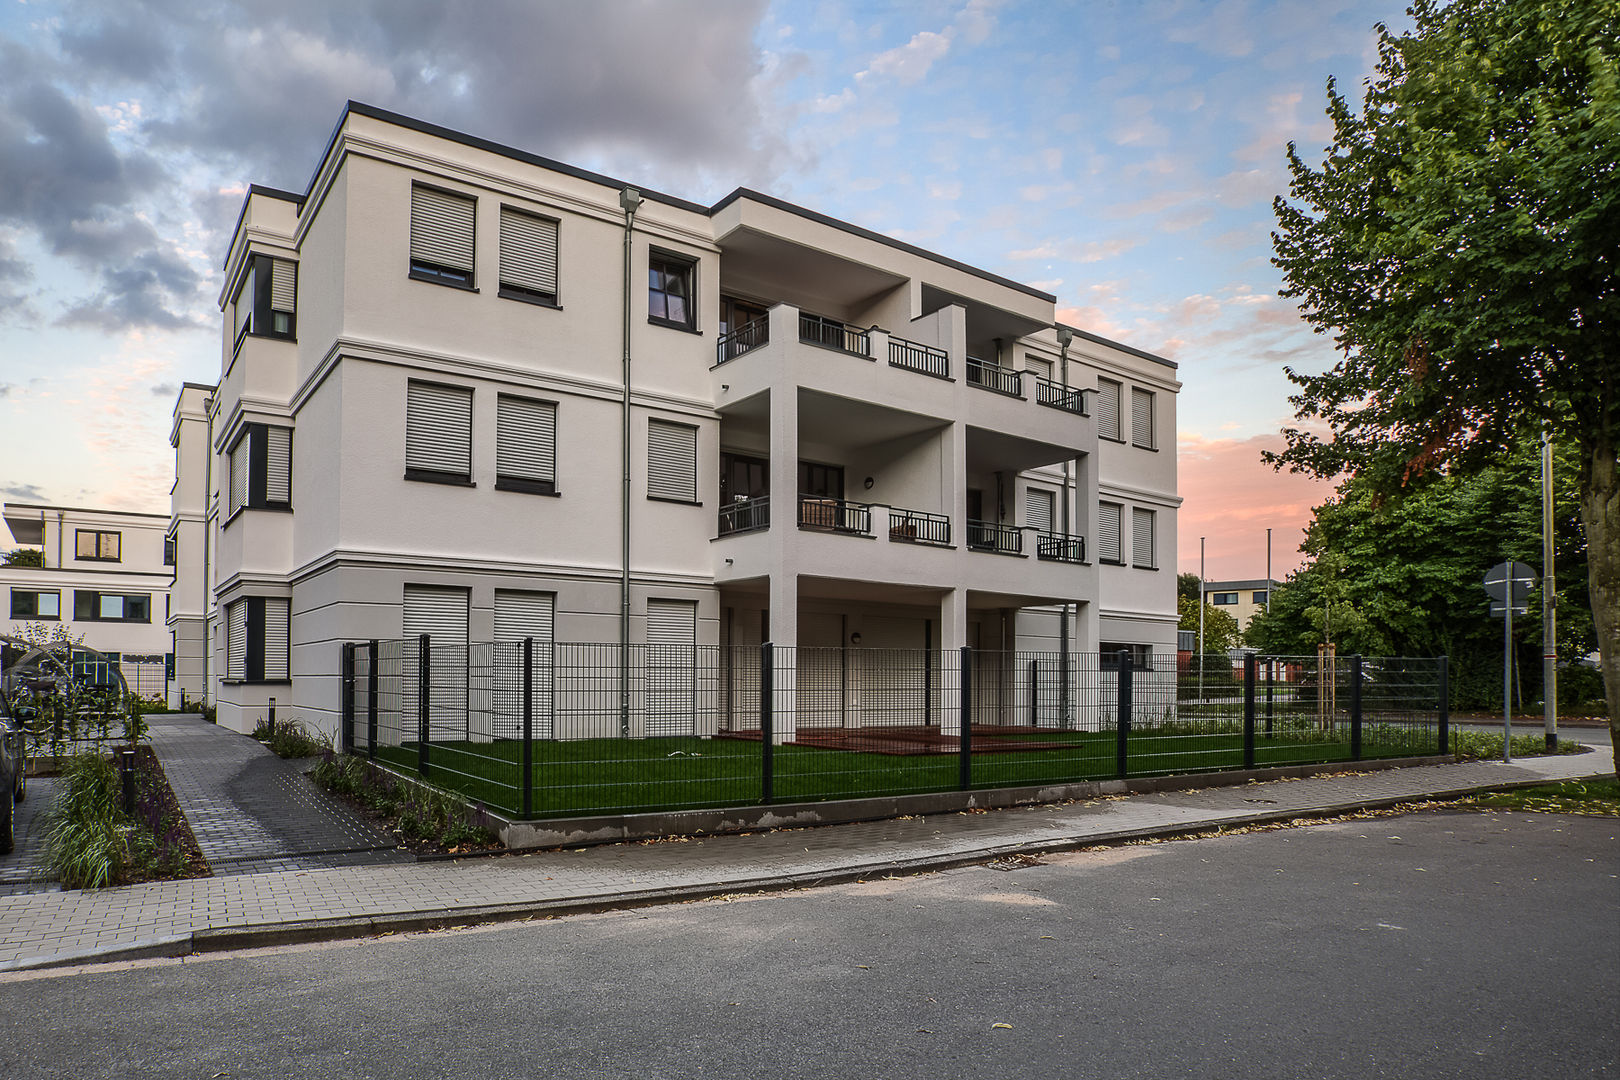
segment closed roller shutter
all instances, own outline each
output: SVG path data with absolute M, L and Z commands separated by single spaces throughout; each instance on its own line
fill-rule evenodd
M 654 599 L 647 602 L 647 653 L 645 667 L 645 694 L 646 734 L 650 736 L 689 735 L 695 733 L 696 679 L 696 602 Z
M 229 454 L 229 471 L 228 514 L 233 514 L 248 503 L 250 470 L 249 466 L 251 439 L 248 434 L 244 433 Z
M 410 240 L 410 257 L 412 261 L 472 273 L 474 266 L 475 201 L 470 198 L 420 186 L 413 186 Z
M 1098 537 L 1099 557 L 1102 562 L 1117 563 L 1122 562 L 1122 508 L 1119 504 L 1100 503 L 1098 514 Z
M 1054 530 L 1054 516 L 1055 496 L 1053 492 L 1031 488 L 1026 494 L 1026 523 L 1040 533 L 1051 534 Z
M 1154 396 L 1152 392 L 1132 387 L 1132 443 L 1139 447 L 1152 449 L 1155 445 L 1153 423 L 1153 414 Z
M 520 738 L 522 734 L 522 640 L 533 638 L 532 710 L 533 732 L 536 739 L 553 737 L 552 720 L 555 597 L 548 593 L 496 590 L 494 594 L 494 636 L 496 643 L 493 734 L 498 738 Z
M 1032 356 L 1026 356 L 1025 369 L 1038 377 L 1050 381 L 1053 376 L 1053 365 L 1051 361 L 1046 359 Z
M 500 283 L 554 298 L 558 291 L 558 225 L 556 221 L 502 207 L 500 222 L 501 245 L 500 254 Z
M 251 321 L 254 305 L 256 276 L 254 270 L 250 268 L 244 278 L 243 284 L 235 299 L 235 338 L 239 340 L 244 332 L 251 329 Z
M 248 603 L 244 600 L 239 600 L 227 606 L 226 621 L 226 679 L 231 680 L 243 680 L 247 677 L 246 670 L 248 615 Z
M 266 429 L 266 501 L 275 504 L 290 505 L 290 477 L 291 461 L 290 450 L 292 429 L 272 426 Z
M 1153 511 L 1140 508 L 1133 508 L 1133 565 L 1141 567 L 1155 567 L 1154 521 L 1155 515 Z
M 272 264 L 271 281 L 271 310 L 290 314 L 295 312 L 297 264 L 283 260 L 274 260 Z
M 407 740 L 413 740 L 417 731 L 417 709 L 419 636 L 426 633 L 430 638 L 430 737 L 435 740 L 468 738 L 468 678 L 469 592 L 464 589 L 406 585 L 404 591 L 405 682 L 402 689 L 406 707 L 403 724 Z
M 501 479 L 525 481 L 543 488 L 555 489 L 556 461 L 556 407 L 555 403 L 500 395 L 497 401 L 497 478 Z
M 290 601 L 285 598 L 264 598 L 263 677 L 267 680 L 289 680 L 289 657 Z
M 408 384 L 406 435 L 406 469 L 471 477 L 471 457 L 472 390 L 465 388 L 412 381 Z
M 1098 382 L 1096 415 L 1099 437 L 1121 440 L 1121 398 L 1122 384 L 1116 381 L 1100 378 Z
M 647 491 L 649 497 L 691 502 L 696 502 L 696 428 L 650 419 L 648 431 L 648 464 Z

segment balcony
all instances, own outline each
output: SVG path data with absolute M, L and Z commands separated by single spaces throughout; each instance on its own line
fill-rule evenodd
M 750 499 L 742 498 L 719 511 L 718 532 L 720 536 L 725 536 L 768 529 L 770 521 L 769 496 L 763 496 Z
M 889 339 L 889 362 L 890 366 L 944 379 L 950 379 L 949 355 L 945 350 L 895 337 Z
M 769 318 L 765 317 L 754 320 L 723 336 L 718 340 L 716 366 L 722 365 L 753 349 L 769 343 Z
M 949 518 L 943 515 L 895 507 L 888 508 L 889 537 L 890 541 L 947 546 L 951 545 L 951 523 Z
M 1038 533 L 1036 539 L 1037 558 L 1044 561 L 1051 561 L 1082 565 L 1085 561 L 1084 536 L 1062 536 L 1054 534 Z
M 799 499 L 799 528 L 857 535 L 871 536 L 871 507 L 865 504 L 813 495 L 801 495 Z
M 1039 376 L 1033 376 L 1036 387 L 1036 400 L 1038 404 L 1062 410 L 1081 416 L 1089 416 L 1085 406 L 1084 390 L 1065 387 Z
M 967 361 L 967 382 L 971 386 L 1012 397 L 1022 398 L 1022 372 L 968 356 Z
M 842 322 L 800 311 L 799 316 L 799 337 L 801 342 L 818 345 L 871 359 L 871 345 L 868 331 L 848 326 Z
M 971 520 L 967 521 L 967 545 L 970 550 L 1017 556 L 1023 556 L 1022 532 L 1018 527 L 999 523 Z

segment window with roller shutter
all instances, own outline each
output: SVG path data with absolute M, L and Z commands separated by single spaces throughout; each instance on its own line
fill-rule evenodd
M 235 317 L 234 348 L 239 350 L 245 337 L 252 336 L 294 340 L 296 332 L 297 263 L 260 254 L 247 256 L 242 282 L 234 300 Z
M 495 485 L 496 489 L 551 495 L 557 494 L 556 475 L 556 403 L 498 394 L 496 444 L 497 472 Z
M 693 503 L 697 501 L 696 482 L 697 428 L 688 425 L 653 419 L 649 420 L 648 441 L 647 496 L 653 499 Z
M 1154 394 L 1150 391 L 1133 387 L 1131 392 L 1132 414 L 1132 445 L 1142 448 L 1156 449 L 1154 426 Z
M 500 218 L 500 296 L 555 307 L 558 302 L 558 257 L 559 223 L 555 220 L 503 205 Z
M 523 641 L 532 638 L 531 713 L 532 732 L 535 738 L 552 738 L 555 594 L 512 590 L 494 590 L 494 632 L 497 666 L 512 674 L 494 686 L 492 734 L 497 738 L 522 738 L 523 729 L 522 677 Z
M 1050 534 L 1054 533 L 1055 515 L 1055 493 L 1047 490 L 1031 488 L 1026 490 L 1025 523 L 1041 534 Z
M 468 289 L 474 288 L 476 200 L 471 197 L 419 184 L 412 184 L 410 239 L 410 278 Z
M 689 735 L 695 732 L 697 651 L 696 646 L 696 603 L 689 601 L 649 599 L 647 611 L 647 651 L 645 667 L 645 697 L 646 731 L 647 736 Z
M 252 423 L 244 425 L 228 454 L 229 464 L 227 521 L 241 509 L 291 510 L 291 452 L 292 430 L 286 427 Z
M 471 485 L 472 414 L 473 391 L 469 388 L 410 380 L 407 387 L 405 479 Z
M 1121 419 L 1122 384 L 1117 381 L 1099 377 L 1098 382 L 1096 409 L 1097 429 L 1099 438 L 1122 442 Z
M 1149 509 L 1133 508 L 1132 518 L 1133 566 L 1140 568 L 1156 568 L 1155 529 L 1155 512 Z
M 1098 538 L 1099 558 L 1100 562 L 1118 565 L 1122 564 L 1122 505 L 1104 502 L 1099 504 L 1098 513 Z
M 284 683 L 290 681 L 290 600 L 284 597 L 248 596 L 232 602 L 226 607 L 226 681 L 242 683 Z
M 419 729 L 420 635 L 429 636 L 429 734 L 432 739 L 464 739 L 469 737 L 469 687 L 468 656 L 470 595 L 466 589 L 408 584 L 404 586 L 403 629 L 405 640 L 402 691 L 404 731 L 413 742 Z

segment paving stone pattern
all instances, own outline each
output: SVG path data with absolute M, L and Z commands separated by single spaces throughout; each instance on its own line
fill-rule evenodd
M 43 866 L 45 833 L 44 812 L 54 800 L 56 780 L 46 777 L 32 777 L 28 779 L 27 794 L 23 802 L 14 805 L 15 847 L 10 855 L 0 857 L 0 896 L 59 890 L 59 884 L 50 878 Z
M 325 868 L 367 862 L 410 862 L 410 854 L 397 850 L 394 837 L 319 789 L 303 774 L 313 762 L 281 760 L 256 740 L 225 730 L 194 716 L 170 715 L 151 720 L 151 738 L 171 786 L 199 844 L 217 875 Z
M 549 851 L 495 858 L 262 873 L 85 892 L 64 892 L 0 898 L 0 971 L 112 956 L 181 955 L 193 948 L 195 933 L 250 930 L 262 944 L 311 919 L 359 919 L 356 934 L 403 919 L 429 917 L 471 921 L 514 910 L 538 913 L 584 902 L 608 906 L 951 865 L 1009 854 L 1063 848 L 1314 813 L 1328 813 L 1483 788 L 1607 774 L 1612 767 L 1607 748 L 1573 756 L 1421 767 L 977 813 L 961 813 L 766 833 Z

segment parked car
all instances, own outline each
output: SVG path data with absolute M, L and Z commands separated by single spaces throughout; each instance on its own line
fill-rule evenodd
M 15 803 L 21 801 L 26 793 L 25 734 L 20 724 L 14 720 L 3 696 L 0 696 L 0 855 L 10 854 L 15 847 Z

